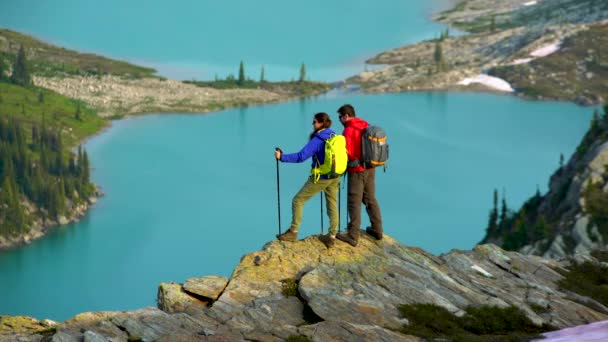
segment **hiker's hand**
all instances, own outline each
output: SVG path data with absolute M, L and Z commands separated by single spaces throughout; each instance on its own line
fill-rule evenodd
M 278 161 L 279 160 L 281 159 L 282 151 L 280 149 L 276 149 L 275 152 L 275 157 Z

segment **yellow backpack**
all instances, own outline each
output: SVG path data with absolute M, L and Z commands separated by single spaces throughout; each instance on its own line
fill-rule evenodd
M 334 134 L 325 141 L 325 156 L 324 163 L 321 165 L 317 159 L 317 166 L 312 169 L 311 172 L 314 177 L 314 183 L 319 180 L 321 175 L 326 175 L 330 178 L 340 177 L 346 170 L 348 159 L 346 148 L 346 141 L 343 135 Z

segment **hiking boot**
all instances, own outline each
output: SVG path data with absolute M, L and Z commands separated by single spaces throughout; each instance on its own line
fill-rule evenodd
M 290 229 L 287 230 L 287 231 L 279 235 L 276 235 L 277 239 L 283 241 L 288 241 L 293 242 L 297 240 L 297 232 L 295 232 Z
M 331 234 L 327 234 L 325 235 L 321 235 L 320 234 L 319 239 L 328 249 L 333 247 L 335 244 L 336 237 L 335 239 L 335 237 L 330 235 Z
M 383 236 L 383 233 L 379 233 L 372 229 L 372 227 L 367 227 L 365 231 L 366 231 L 366 233 L 370 235 L 376 239 L 377 240 L 382 240 Z
M 347 231 L 343 231 L 345 232 L 339 232 L 336 236 L 336 238 L 351 245 L 351 246 L 356 247 L 358 243 L 358 239 L 353 238 Z

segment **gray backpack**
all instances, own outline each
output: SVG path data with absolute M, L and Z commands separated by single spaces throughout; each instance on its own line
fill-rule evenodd
M 387 142 L 387 137 L 383 129 L 378 126 L 369 126 L 361 131 L 361 137 L 362 141 L 361 160 L 361 165 L 366 168 L 382 166 L 386 167 L 386 163 L 388 159 L 389 151 L 389 146 Z

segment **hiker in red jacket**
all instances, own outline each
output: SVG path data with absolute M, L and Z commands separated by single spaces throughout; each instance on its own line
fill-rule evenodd
M 349 217 L 348 227 L 346 231 L 338 233 L 336 237 L 340 240 L 348 243 L 354 247 L 357 246 L 360 233 L 361 217 L 361 202 L 365 205 L 369 217 L 371 222 L 371 227 L 366 227 L 366 232 L 377 240 L 381 240 L 383 235 L 382 219 L 379 206 L 375 197 L 375 168 L 365 168 L 360 164 L 361 156 L 361 131 L 367 127 L 368 123 L 361 119 L 356 117 L 354 107 L 349 104 L 345 104 L 338 109 L 339 119 L 345 128 L 343 134 L 346 139 L 346 147 L 349 161 L 347 170 L 348 176 L 348 198 L 347 202 Z

